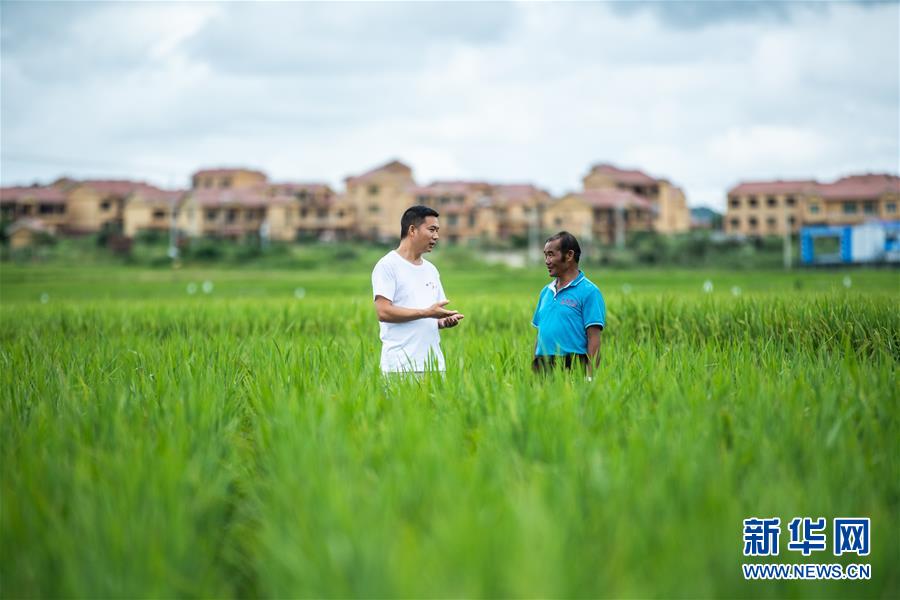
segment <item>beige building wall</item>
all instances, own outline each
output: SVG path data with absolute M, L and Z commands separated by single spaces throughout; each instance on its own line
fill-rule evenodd
M 97 191 L 87 185 L 79 185 L 70 191 L 67 206 L 67 229 L 82 233 L 99 232 L 106 224 L 122 224 L 124 197 L 106 194 Z
M 795 193 L 781 193 L 731 194 L 728 199 L 728 205 L 724 219 L 725 233 L 753 236 L 784 235 L 787 227 L 793 233 L 798 232 L 803 222 L 804 207 L 807 200 L 804 194 L 799 191 Z
M 123 234 L 128 237 L 134 237 L 139 231 L 168 231 L 172 226 L 173 212 L 177 215 L 178 203 L 175 198 L 152 198 L 141 192 L 136 192 L 125 199 L 123 214 Z
M 673 234 L 689 232 L 691 223 L 689 208 L 683 190 L 664 180 L 659 180 L 658 185 L 658 196 L 654 199 L 650 197 L 650 201 L 655 203 L 657 210 L 656 216 L 653 222 L 653 229 L 662 234 Z
M 548 207 L 545 212 L 545 226 L 548 232 L 555 233 L 565 230 L 571 233 L 581 240 L 589 241 L 593 240 L 593 211 L 591 206 L 576 194 L 568 194 Z
M 873 219 L 896 220 L 900 217 L 899 207 L 900 201 L 898 195 L 890 193 L 867 199 L 863 198 L 823 198 L 817 194 L 811 194 L 807 200 L 808 205 L 804 211 L 804 218 L 808 219 L 808 223 L 817 223 L 833 225 L 857 225 Z
M 203 188 L 226 189 L 230 188 L 237 189 L 253 187 L 259 185 L 264 185 L 267 181 L 267 176 L 261 172 L 249 169 L 204 169 L 196 172 L 192 177 L 192 187 L 196 189 Z
M 351 177 L 346 180 L 346 199 L 353 207 L 357 222 L 357 231 L 360 236 L 371 239 L 393 240 L 400 237 L 400 220 L 404 211 L 416 203 L 414 196 L 409 190 L 414 184 L 411 169 L 402 163 L 395 161 L 359 177 Z

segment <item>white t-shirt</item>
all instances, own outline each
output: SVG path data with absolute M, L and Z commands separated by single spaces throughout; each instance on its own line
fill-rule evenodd
M 421 265 L 412 264 L 395 251 L 391 251 L 379 260 L 372 273 L 373 297 L 381 296 L 391 301 L 395 306 L 417 309 L 427 308 L 439 301 L 446 300 L 437 269 L 423 257 Z M 385 372 L 410 371 L 425 371 L 427 366 L 441 371 L 445 369 L 438 330 L 438 319 L 426 318 L 402 323 L 380 323 L 380 338 L 382 342 L 381 369 Z

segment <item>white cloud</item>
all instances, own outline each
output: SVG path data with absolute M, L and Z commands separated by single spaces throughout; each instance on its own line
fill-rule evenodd
M 324 179 L 338 186 L 344 177 L 396 157 L 410 162 L 420 180 L 461 177 L 533 182 L 558 193 L 578 187 L 589 165 L 603 159 L 642 169 L 685 186 L 690 203 L 722 206 L 725 190 L 740 179 L 772 177 L 833 177 L 851 170 L 897 170 L 900 151 L 900 44 L 897 31 L 898 5 L 824 5 L 815 9 L 720 7 L 712 17 L 692 10 L 622 10 L 610 4 L 427 4 L 118 3 L 61 6 L 58 19 L 47 3 L 4 11 L 2 68 L 3 184 L 62 174 L 144 176 L 163 184 L 186 183 L 189 172 L 200 166 L 245 164 L 266 170 L 276 179 Z M 46 157 L 79 158 L 68 163 Z

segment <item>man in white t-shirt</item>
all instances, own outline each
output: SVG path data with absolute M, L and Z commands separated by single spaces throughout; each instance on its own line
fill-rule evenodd
M 437 269 L 421 256 L 433 249 L 439 238 L 438 212 L 425 206 L 413 206 L 405 211 L 401 219 L 401 238 L 399 247 L 381 258 L 375 266 L 372 275 L 374 303 L 380 323 L 380 338 L 382 342 L 381 365 L 382 372 L 423 372 L 427 370 L 445 371 L 444 358 L 440 348 L 439 329 L 454 327 L 465 317 L 458 312 L 443 307 L 448 304 Z

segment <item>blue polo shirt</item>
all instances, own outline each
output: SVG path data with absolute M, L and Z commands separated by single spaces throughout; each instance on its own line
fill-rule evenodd
M 596 285 L 586 278 L 580 270 L 578 276 L 566 286 L 557 291 L 556 279 L 541 290 L 532 323 L 538 330 L 537 342 L 535 352 L 537 356 L 575 354 L 587 354 L 587 340 L 586 329 L 593 324 L 605 328 L 606 309 L 603 297 Z

